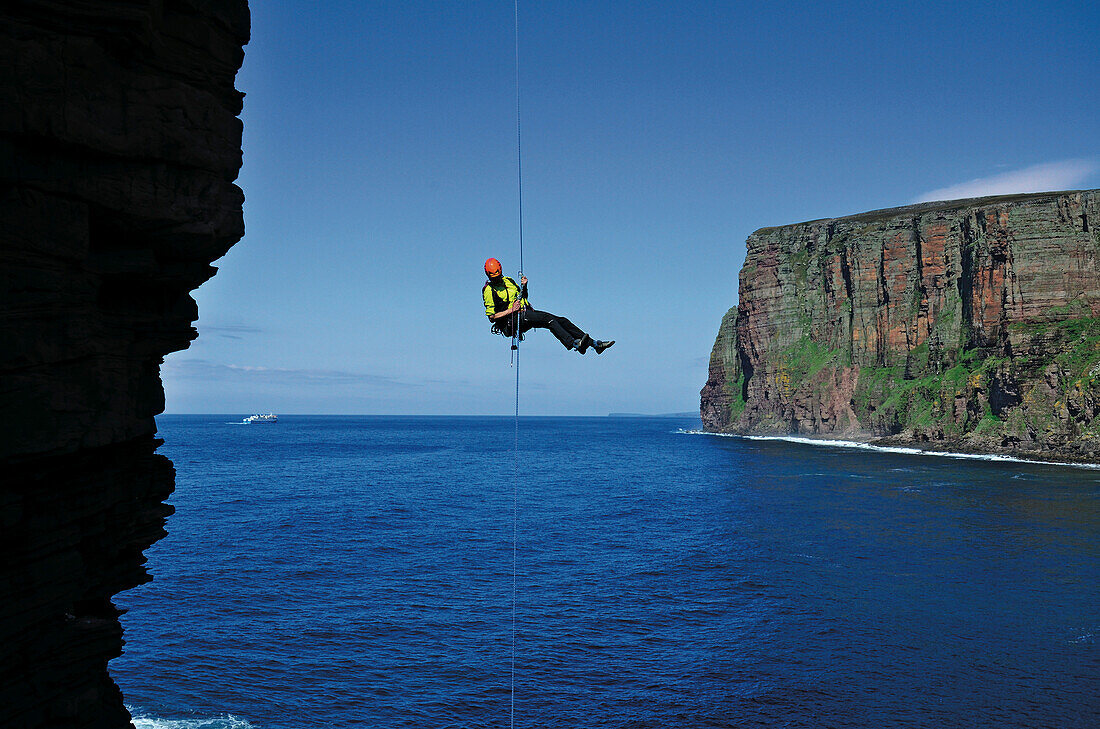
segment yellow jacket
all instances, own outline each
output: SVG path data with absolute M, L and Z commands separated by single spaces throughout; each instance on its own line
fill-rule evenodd
M 511 277 L 503 276 L 498 284 L 488 281 L 483 288 L 483 297 L 486 315 L 490 317 L 506 310 L 520 297 L 521 292 L 519 287 Z M 524 297 L 521 301 L 522 306 L 528 306 L 528 301 Z

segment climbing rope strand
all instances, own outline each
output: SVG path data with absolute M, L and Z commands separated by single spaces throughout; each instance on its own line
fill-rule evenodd
M 518 0 L 514 0 L 514 9 L 515 67 L 516 113 L 517 167 L 518 199 L 519 267 L 520 276 L 524 270 L 523 247 L 523 191 L 521 113 L 519 41 L 519 21 Z
M 510 728 L 515 729 L 515 681 L 518 548 L 519 433 L 520 375 L 520 318 L 518 314 L 513 318 L 513 345 L 515 357 L 515 405 L 514 428 L 514 451 L 512 559 L 513 567 L 511 638 L 510 705 Z M 518 212 L 519 271 L 521 282 L 524 268 L 523 251 L 523 193 L 520 76 L 519 39 L 519 19 L 518 0 L 514 0 L 515 74 Z M 522 301 L 523 287 L 520 283 L 519 295 Z
M 512 538 L 513 556 L 512 618 L 511 641 L 512 645 L 510 698 L 511 702 L 510 717 L 510 726 L 514 729 L 515 699 L 516 622 L 517 600 L 517 546 L 518 524 L 518 493 L 519 471 L 519 404 L 520 388 L 519 365 L 519 350 L 516 349 L 516 365 L 514 451 L 515 455 L 514 464 L 513 495 L 513 533 Z

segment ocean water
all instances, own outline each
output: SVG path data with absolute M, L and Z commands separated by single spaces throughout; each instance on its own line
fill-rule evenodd
M 547 729 L 586 727 L 1082 727 L 1100 727 L 1100 471 L 717 437 L 690 432 L 698 421 L 663 418 L 522 418 L 520 425 L 514 726 Z M 514 423 L 511 418 L 284 417 L 275 425 L 235 425 L 226 416 L 162 416 L 157 423 L 178 473 L 168 536 L 147 552 L 154 582 L 118 596 L 128 644 L 110 666 L 140 729 L 309 729 L 327 727 L 507 728 L 511 721 Z

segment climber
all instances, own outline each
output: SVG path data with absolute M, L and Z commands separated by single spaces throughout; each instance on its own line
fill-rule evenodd
M 500 262 L 493 257 L 485 261 L 484 271 L 488 279 L 483 288 L 483 297 L 486 314 L 492 323 L 492 331 L 507 336 L 514 336 L 517 319 L 519 337 L 532 328 L 548 328 L 567 349 L 574 349 L 583 355 L 590 347 L 600 354 L 614 344 L 614 340 L 606 341 L 593 339 L 566 318 L 531 308 L 527 300 L 527 278 L 521 275 L 519 287 L 511 277 L 503 276 Z

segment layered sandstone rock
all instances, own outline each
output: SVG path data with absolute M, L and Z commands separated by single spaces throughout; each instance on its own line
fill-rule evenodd
M 243 235 L 242 191 L 233 184 L 241 163 L 241 94 L 233 87 L 250 27 L 245 0 L 88 0 L 78 3 L 14 0 L 0 10 L 0 298 L 0 642 L 0 724 L 6 727 L 126 727 L 130 719 L 107 672 L 107 661 L 121 652 L 121 628 L 111 596 L 148 580 L 142 551 L 162 536 L 175 474 L 169 461 L 156 453 L 154 416 L 164 408 L 158 369 L 164 354 L 187 347 L 195 335 L 196 305 L 188 293 L 216 272 L 210 264 Z
M 1100 231 L 1100 190 L 1008 196 L 923 204 L 847 217 L 759 230 L 749 237 L 738 306 L 725 316 L 712 352 L 708 380 L 700 396 L 705 427 L 714 431 L 876 438 L 897 442 L 920 442 L 943 448 L 1005 452 L 1100 461 Z

